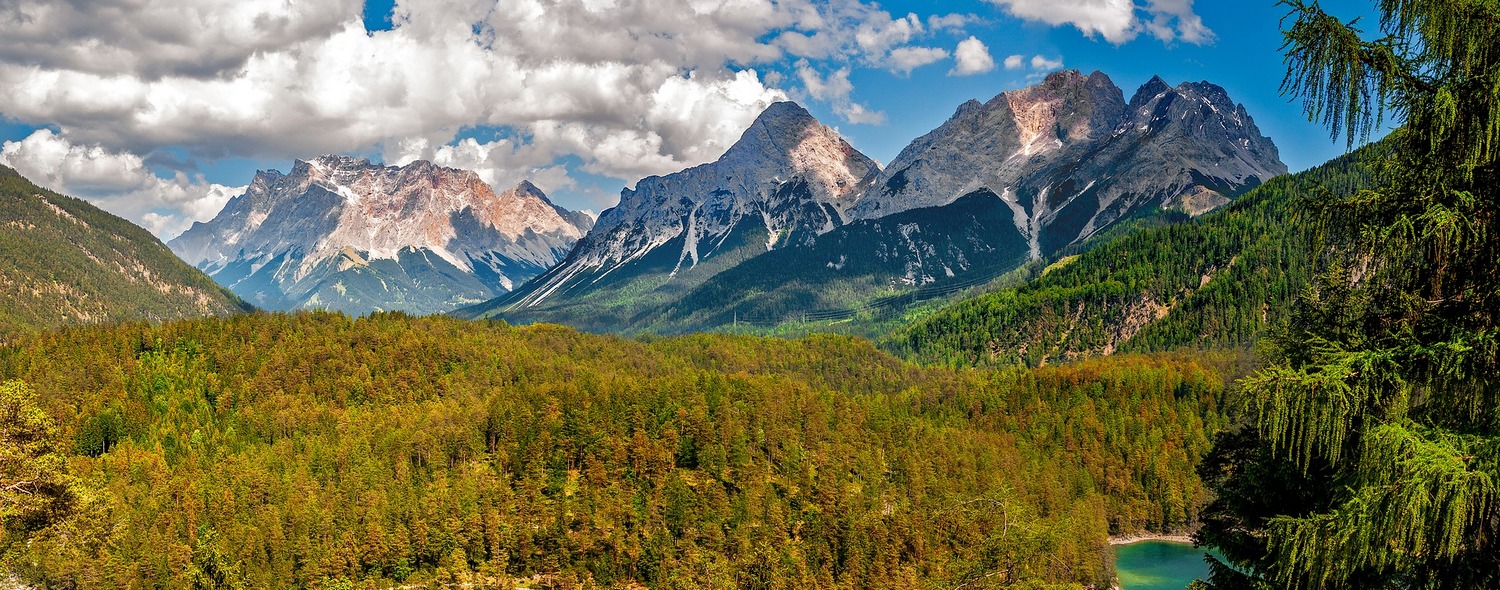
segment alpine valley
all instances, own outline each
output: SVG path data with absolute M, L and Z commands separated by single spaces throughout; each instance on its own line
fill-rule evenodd
M 1125 221 L 1174 214 L 1198 216 L 1287 171 L 1270 139 L 1261 135 L 1249 114 L 1219 87 L 1206 82 L 1171 85 L 1154 77 L 1128 100 L 1105 74 L 1063 71 L 1052 74 L 1036 86 L 961 105 L 946 123 L 912 142 L 883 170 L 794 103 L 779 103 L 766 110 L 720 160 L 662 177 L 651 177 L 622 192 L 619 205 L 605 212 L 562 262 L 525 285 L 491 301 L 458 311 L 459 316 L 565 323 L 592 330 L 673 332 L 725 325 L 750 317 L 777 324 L 831 309 L 858 308 L 876 299 L 932 284 L 996 276 L 1081 243 Z
M 1369 2 L 1362 13 L 1336 15 L 1307 0 L 1262 3 L 1065 0 L 902 4 L 901 18 L 870 2 L 245 2 L 62 2 L 20 0 L 0 13 L 0 221 L 0 590 L 158 588 L 178 590 L 488 588 L 552 590 L 801 589 L 1500 589 L 1500 226 L 1500 7 L 1494 2 Z M 1301 112 L 1256 112 L 1284 153 L 1222 86 L 1157 78 L 1124 90 L 1102 72 L 1056 71 L 1067 60 L 1130 71 L 1212 72 L 1248 105 L 1300 102 Z M 1167 573 L 1111 546 L 1146 539 L 1176 544 L 1193 567 Z M 644 174 L 598 217 L 554 205 L 582 202 Z M 204 218 L 170 242 L 64 192 L 75 192 L 164 232 Z M 861 125 L 905 116 L 843 136 L 813 112 Z M 1016 80 L 988 101 L 962 99 L 998 80 Z M 1286 75 L 1254 65 L 1280 46 Z M 393 154 L 393 166 L 323 151 Z M 1348 147 L 1311 146 L 1326 130 Z M 225 177 L 247 188 L 224 202 Z
M 243 195 L 233 198 L 212 221 L 196 224 L 168 244 L 177 254 L 256 306 L 274 310 L 325 308 L 360 315 L 376 311 L 398 310 L 422 314 L 442 312 L 498 297 L 555 264 L 592 225 L 591 217 L 554 206 L 538 188 L 526 181 L 498 195 L 474 173 L 416 161 L 400 168 L 373 165 L 367 160 L 336 156 L 324 156 L 296 163 L 289 175 L 273 170 L 258 173 Z

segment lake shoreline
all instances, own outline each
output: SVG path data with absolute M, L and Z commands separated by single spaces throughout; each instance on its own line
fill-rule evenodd
M 1187 532 L 1176 532 L 1171 534 L 1151 533 L 1112 536 L 1115 576 L 1109 587 L 1115 590 L 1181 590 L 1197 579 L 1206 579 L 1210 574 L 1209 567 L 1204 558 L 1205 554 L 1213 554 L 1212 550 L 1191 546 Z
M 1191 533 L 1142 533 L 1123 535 L 1111 535 L 1108 539 L 1110 545 L 1114 546 L 1127 545 L 1140 542 L 1151 541 L 1160 541 L 1187 544 L 1192 544 Z

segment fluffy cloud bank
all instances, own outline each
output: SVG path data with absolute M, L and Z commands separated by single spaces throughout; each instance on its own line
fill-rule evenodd
M 207 0 L 95 1 L 13 0 L 0 7 L 0 61 L 0 116 L 59 129 L 59 133 L 6 143 L 6 158 L 58 187 L 89 194 L 94 186 L 141 198 L 144 156 L 163 149 L 179 150 L 192 158 L 242 157 L 287 159 L 323 153 L 377 153 L 396 163 L 424 157 L 471 165 L 500 186 L 534 175 L 570 185 L 559 157 L 576 157 L 584 171 L 628 181 L 714 159 L 771 102 L 789 97 L 757 74 L 758 66 L 808 60 L 832 79 L 853 65 L 905 72 L 948 57 L 945 50 L 910 45 L 934 29 L 962 27 L 969 18 L 961 15 L 895 16 L 859 0 L 736 0 L 732 1 L 402 0 L 395 5 L 392 31 L 366 31 L 360 16 L 362 1 Z M 107 169 L 108 181 L 79 166 L 41 167 L 56 162 L 59 152 L 136 163 Z M 814 91 L 828 97 L 849 123 L 879 122 L 880 117 L 849 99 L 851 90 Z M 161 179 L 163 193 L 147 200 L 154 204 L 182 204 L 181 191 L 213 192 L 188 180 Z M 489 143 L 453 143 L 460 131 L 478 126 L 513 130 L 513 137 Z M 144 207 L 115 207 L 116 211 L 145 222 Z M 172 228 L 196 214 L 183 209 L 178 220 L 157 225 Z
M 11 167 L 43 187 L 62 193 L 91 199 L 109 210 L 137 221 L 157 235 L 170 236 L 181 232 L 194 220 L 206 219 L 217 213 L 231 197 L 243 192 L 245 187 L 230 187 L 205 181 L 202 177 L 179 172 L 170 178 L 159 177 L 150 170 L 142 158 L 128 153 L 112 152 L 98 146 L 86 147 L 76 146 L 49 130 L 42 129 L 22 140 L 5 142 L 0 148 L 0 163 Z
M 1086 35 L 1101 37 L 1115 45 L 1134 40 L 1140 33 L 1145 32 L 1164 42 L 1182 41 L 1193 44 L 1211 43 L 1215 37 L 1193 10 L 1193 0 L 1148 0 L 1142 5 L 1138 5 L 1136 0 L 987 0 L 1019 18 L 1042 22 L 1052 25 L 1071 25 Z
M 856 100 L 850 72 L 864 67 L 901 75 L 952 58 L 954 76 L 994 70 L 988 47 L 972 36 L 951 52 L 932 43 L 936 34 L 959 34 L 978 20 L 965 14 L 894 15 L 864 0 L 397 0 L 388 31 L 367 31 L 360 16 L 363 1 L 211 0 L 6 0 L 0 7 L 0 117 L 54 129 L 3 144 L 4 161 L 53 187 L 89 197 L 165 236 L 215 213 L 229 187 L 204 182 L 186 166 L 170 178 L 159 177 L 145 164 L 165 151 L 191 159 L 248 158 L 285 160 L 325 153 L 375 154 L 396 165 L 420 158 L 473 169 L 501 189 L 529 177 L 551 190 L 575 187 L 577 171 L 630 182 L 646 175 L 666 173 L 718 157 L 768 103 L 792 97 L 822 101 L 848 124 L 879 124 L 886 118 Z M 1090 8 L 1099 3 L 1134 7 L 1129 0 L 1049 0 L 1049 5 L 1076 5 L 1070 14 L 1039 13 L 1030 0 L 993 0 L 1021 18 L 1071 24 L 1112 41 L 1143 31 L 1165 39 L 1191 40 L 1210 34 L 1192 14 L 1191 0 L 1154 0 L 1147 10 L 1126 9 L 1124 24 L 1108 24 Z M 457 139 L 474 129 L 499 130 L 496 140 Z

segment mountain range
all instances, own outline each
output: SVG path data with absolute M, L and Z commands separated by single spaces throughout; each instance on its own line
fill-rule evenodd
M 912 142 L 883 170 L 793 103 L 780 103 L 767 109 L 719 161 L 662 177 L 651 177 L 622 192 L 620 201 L 559 265 L 508 295 L 458 312 L 462 317 L 502 317 L 521 322 L 550 321 L 603 330 L 686 330 L 730 323 L 739 317 L 796 317 L 798 312 L 854 305 L 911 288 L 980 273 L 997 274 L 1053 254 L 1125 220 L 1172 210 L 1199 215 L 1286 171 L 1271 140 L 1261 135 L 1248 113 L 1221 88 L 1205 82 L 1170 85 L 1155 76 L 1128 100 L 1105 74 L 1062 71 L 1032 87 L 961 105 L 946 123 Z
M 1107 535 L 1180 531 L 1208 498 L 1194 468 L 1229 421 L 1227 383 L 1245 372 L 1254 339 L 1285 319 L 1322 264 L 1321 208 L 1300 199 L 1352 194 L 1369 185 L 1374 150 L 1291 176 L 1243 108 L 1212 84 L 1148 82 L 1129 99 L 1102 73 L 1060 72 L 1034 87 L 968 103 L 882 168 L 793 102 L 772 104 L 718 161 L 641 181 L 598 219 L 556 207 L 529 181 L 497 193 L 474 173 L 419 161 L 395 168 L 335 155 L 296 162 L 290 174 L 265 170 L 215 217 L 164 245 L 144 230 L 82 202 L 41 189 L 0 166 L 0 368 L 6 401 L 32 416 L 61 415 L 55 437 L 72 481 L 54 505 L 111 494 L 123 508 L 101 518 L 86 509 L 14 546 L 22 578 L 41 586 L 181 584 L 180 572 L 216 571 L 246 588 L 278 583 L 392 586 L 438 580 L 512 586 L 573 579 L 633 587 L 687 579 L 700 586 L 785 577 L 791 586 L 918 587 L 926 563 L 951 587 L 973 582 L 974 549 L 1019 524 L 1035 537 L 1015 559 L 1060 566 L 1024 576 L 1085 588 L 1115 583 Z M 863 325 L 876 342 L 827 334 L 791 339 L 715 334 L 625 339 L 569 329 L 372 312 L 391 310 L 566 323 L 602 331 L 670 333 L 746 322 L 776 330 L 841 330 L 805 310 L 856 310 L 960 287 L 973 289 Z M 329 308 L 372 317 L 296 313 L 14 334 L 67 324 L 236 314 L 253 306 L 275 309 Z M 324 505 L 376 507 L 329 535 Z M 264 508 L 289 516 L 284 534 L 240 517 Z M 110 564 L 173 559 L 191 568 L 117 568 Z M 1005 498 L 955 510 L 954 499 L 991 497 L 999 481 Z M 907 547 L 924 544 L 951 550 L 913 557 Z M 294 484 L 244 495 L 266 479 Z M 807 547 L 791 559 L 775 547 Z
M 475 173 L 418 161 L 397 168 L 332 154 L 296 162 L 289 174 L 264 170 L 211 221 L 196 224 L 168 244 L 172 252 L 239 296 L 186 313 L 220 313 L 253 305 L 272 310 L 324 308 L 359 314 L 390 310 L 564 323 L 599 331 L 686 331 L 746 321 L 764 325 L 820 315 L 820 310 L 856 309 L 915 290 L 976 283 L 1075 249 L 1089 240 L 1141 221 L 1201 216 L 1285 171 L 1274 145 L 1222 88 L 1205 82 L 1170 85 L 1155 76 L 1129 98 L 1104 73 L 1056 72 L 1035 86 L 961 104 L 944 124 L 913 141 L 883 168 L 794 102 L 771 104 L 718 160 L 668 175 L 643 178 L 597 219 L 557 207 L 530 181 L 497 193 Z
M 329 308 L 357 315 L 392 309 L 424 314 L 442 312 L 499 296 L 554 265 L 593 224 L 589 216 L 555 206 L 529 181 L 497 195 L 476 173 L 417 161 L 398 168 L 375 165 L 366 160 L 335 155 L 296 162 L 289 175 L 273 170 L 258 173 L 243 194 L 230 200 L 219 214 L 207 223 L 197 223 L 168 244 L 178 255 L 255 305 L 270 309 Z

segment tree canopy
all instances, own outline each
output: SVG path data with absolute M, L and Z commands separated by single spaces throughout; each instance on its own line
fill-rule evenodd
M 1205 494 L 1192 469 L 1219 428 L 1226 380 L 1208 356 L 1124 356 L 1034 370 L 960 371 L 914 366 L 880 352 L 868 341 L 828 335 L 791 340 L 712 335 L 631 340 L 558 328 L 383 314 L 357 320 L 324 312 L 71 328 L 33 335 L 0 350 L 2 391 L 25 391 L 26 424 L 52 424 L 44 458 L 82 488 L 64 517 L 0 537 L 2 567 L 41 587 L 330 588 L 471 584 L 543 587 L 761 588 L 1102 587 L 1112 576 L 1107 534 L 1175 530 L 1189 525 Z
M 1201 471 L 1219 497 L 1205 512 L 1199 540 L 1220 548 L 1235 568 L 1215 567 L 1212 587 L 1379 588 L 1475 588 L 1500 586 L 1500 403 L 1496 315 L 1500 315 L 1500 245 L 1494 225 L 1500 189 L 1496 160 L 1500 127 L 1500 5 L 1486 0 L 1381 0 L 1377 33 L 1366 33 L 1358 21 L 1344 22 L 1314 3 L 1288 0 L 1285 92 L 1302 100 L 1310 116 L 1353 144 L 1390 122 L 1401 125 L 1367 157 L 1377 178 L 1373 188 L 1328 196 L 1324 213 L 1331 242 L 1318 273 L 1271 352 L 1269 366 L 1243 382 L 1255 422 L 1248 430 L 1223 434 Z

